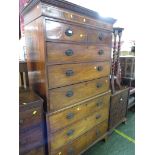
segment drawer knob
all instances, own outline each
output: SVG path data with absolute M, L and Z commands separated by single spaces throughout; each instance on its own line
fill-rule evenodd
M 69 148 L 67 152 L 67 155 L 74 155 L 74 149 L 73 148 Z
M 67 90 L 66 96 L 69 97 L 73 96 L 74 92 L 73 94 L 73 91 L 69 90 L 68 92 Z
M 74 117 L 74 113 L 71 112 L 67 114 L 66 118 L 68 119 L 72 119 Z
M 73 70 L 67 70 L 66 72 L 66 76 L 73 76 L 74 72 Z
M 67 30 L 66 28 L 65 35 L 70 37 L 71 36 L 73 35 L 73 31 L 69 28 Z
M 96 86 L 98 88 L 100 88 L 104 85 L 101 83 L 97 83 Z
M 97 69 L 98 71 L 102 71 L 103 69 L 103 67 L 102 66 L 98 66 Z
M 25 122 L 23 120 L 19 120 L 19 124 L 21 125 Z
M 96 115 L 96 119 L 99 119 L 101 116 L 102 115 L 98 114 Z
M 99 137 L 100 136 L 100 132 L 98 128 L 96 131 L 96 136 Z
M 66 56 L 72 56 L 73 54 L 73 50 L 69 49 L 65 51 Z
M 72 128 L 71 130 L 67 131 L 67 136 L 69 136 L 73 135 L 74 131 Z
M 99 55 L 103 55 L 104 53 L 104 51 L 103 50 L 99 50 L 98 53 Z
M 98 35 L 100 36 L 98 37 L 101 42 L 103 39 L 103 34 L 102 33 Z
M 104 102 L 100 101 L 95 104 L 98 106 L 98 107 L 104 104 L 102 103 Z

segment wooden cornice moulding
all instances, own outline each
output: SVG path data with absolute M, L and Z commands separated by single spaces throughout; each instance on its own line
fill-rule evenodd
M 26 13 L 39 2 L 48 4 L 61 8 L 73 11 L 83 15 L 85 15 L 89 17 L 103 21 L 108 23 L 113 24 L 116 22 L 116 19 L 108 17 L 102 17 L 96 12 L 81 6 L 74 4 L 70 2 L 68 2 L 64 0 L 30 0 L 25 7 L 20 9 L 20 13 L 24 15 Z

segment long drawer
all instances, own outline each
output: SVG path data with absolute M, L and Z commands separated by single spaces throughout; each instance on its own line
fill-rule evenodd
M 103 93 L 109 90 L 109 77 L 103 77 L 105 78 L 101 78 L 85 82 L 64 87 L 53 89 L 49 91 L 49 111 L 55 111 L 59 109 L 63 108 L 81 101 L 88 98 L 96 95 L 99 94 Z
M 96 111 L 101 109 L 102 108 L 109 108 L 110 92 L 108 93 L 106 93 L 99 97 L 97 97 L 88 101 L 84 102 L 84 103 L 73 107 L 68 109 L 63 110 L 63 111 L 50 114 L 47 115 L 47 122 L 50 122 L 51 125 L 49 125 L 53 127 L 51 128 L 50 129 L 50 133 L 55 132 L 55 131 L 65 127 L 75 122 L 76 121 L 81 119 L 85 117 L 90 115 Z
M 111 32 L 109 32 L 93 29 L 83 27 L 70 24 L 66 24 L 54 21 L 48 20 L 46 20 L 46 36 L 47 40 L 61 41 L 78 42 L 87 43 L 91 43 L 106 44 L 111 45 Z
M 90 63 L 72 64 L 66 64 L 60 65 L 48 66 L 48 82 L 49 88 L 54 88 L 68 85 L 76 83 L 81 82 L 98 78 L 106 76 L 108 76 L 110 72 L 110 62 L 106 61 L 107 62 L 96 62 Z
M 85 149 L 95 141 L 102 137 L 106 133 L 108 126 L 108 121 L 106 120 L 103 122 L 102 122 L 84 134 L 78 137 L 78 138 L 71 142 L 65 145 L 59 149 L 55 150 L 50 150 L 51 154 L 52 155 L 79 155 L 79 153 L 83 151 Z
M 59 131 L 53 134 L 50 133 L 50 130 L 48 132 L 48 138 L 52 140 L 51 143 L 51 148 L 53 149 L 57 149 L 70 141 L 71 141 L 79 136 L 83 134 L 90 129 L 101 122 L 108 119 L 109 113 L 109 107 L 105 108 L 102 108 L 98 111 L 94 113 L 90 116 L 86 117 L 79 121 L 66 127 L 66 128 Z M 49 124 L 49 129 L 51 129 L 53 126 L 54 125 L 50 122 L 48 122 Z
M 46 46 L 47 48 L 47 59 L 49 63 L 54 64 L 70 63 L 79 62 L 84 62 L 101 61 L 110 60 L 110 47 L 109 47 L 106 45 L 95 45 L 97 46 L 91 45 L 89 46 L 81 44 L 82 45 L 74 44 L 63 44 L 65 43 L 58 44 L 60 43 L 47 42 Z

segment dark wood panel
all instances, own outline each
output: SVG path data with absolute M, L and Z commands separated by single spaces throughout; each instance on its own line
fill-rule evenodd
M 110 62 L 92 62 L 94 63 L 90 63 L 72 64 L 67 64 L 51 66 L 48 66 L 48 72 L 49 88 L 54 88 L 59 87 L 76 83 L 80 82 L 94 79 L 106 76 L 108 76 L 110 72 Z
M 128 104 L 128 101 L 129 89 L 127 88 L 128 89 L 124 89 L 119 91 L 115 94 L 111 95 L 110 107 L 109 118 L 109 130 L 116 126 L 118 123 L 126 117 L 127 108 Z
M 71 63 L 89 62 L 96 61 L 101 61 L 110 60 L 110 47 L 107 47 L 107 45 L 102 45 L 98 46 L 92 45 L 89 46 L 81 44 L 81 45 L 72 44 L 68 44 L 60 43 L 62 44 L 57 43 L 47 42 L 47 59 L 49 63 L 54 64 Z
M 109 90 L 109 77 L 105 77 L 103 78 L 97 79 L 72 85 L 64 87 L 53 89 L 49 91 L 49 111 L 55 111 L 62 108 L 72 105 L 83 100 L 101 93 L 103 93 Z
M 42 97 L 45 99 L 46 93 L 46 74 L 45 63 L 46 59 L 45 57 L 46 53 L 45 50 L 44 31 L 44 19 L 41 17 L 39 18 L 25 26 L 25 37 L 26 43 L 27 59 L 28 73 L 30 85 L 30 87 Z
M 45 152 L 44 147 L 38 147 L 36 148 L 35 148 L 29 151 L 25 151 L 27 152 L 21 154 L 20 152 L 20 155 L 45 155 Z

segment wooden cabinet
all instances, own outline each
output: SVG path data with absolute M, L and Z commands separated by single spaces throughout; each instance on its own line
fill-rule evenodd
M 111 65 L 110 56 L 112 40 L 112 28 L 115 20 L 111 18 L 102 18 L 95 12 L 71 3 L 64 1 L 54 1 L 36 0 L 35 3 L 30 2 L 21 13 L 24 15 L 25 27 L 25 36 L 27 51 L 27 61 L 28 65 L 30 86 L 45 100 L 48 142 L 48 150 L 49 154 L 65 154 L 69 155 L 74 154 L 79 154 L 95 143 L 106 135 L 108 126 L 110 93 L 109 82 L 109 77 Z
M 111 130 L 116 127 L 122 122 L 125 122 L 126 120 L 127 109 L 128 101 L 129 92 L 129 88 L 128 88 L 121 90 L 116 92 L 116 93 L 111 95 L 110 109 L 109 126 L 109 130 Z
M 36 155 L 36 153 L 40 155 L 44 155 L 44 138 L 43 123 L 44 125 L 43 116 L 43 100 L 35 94 L 32 90 L 21 88 L 20 87 L 19 96 L 19 147 L 20 155 Z

